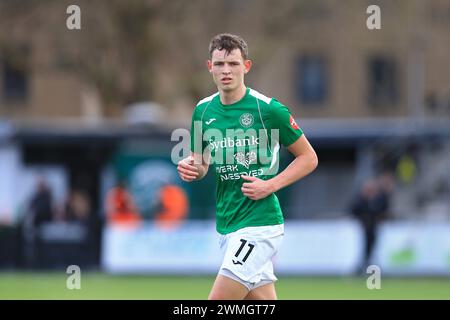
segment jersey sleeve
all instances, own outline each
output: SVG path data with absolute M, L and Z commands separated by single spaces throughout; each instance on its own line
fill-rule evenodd
M 275 99 L 270 102 L 269 111 L 269 117 L 271 124 L 271 129 L 279 129 L 279 139 L 281 144 L 287 147 L 296 141 L 303 133 L 302 129 L 298 126 L 288 108 Z
M 192 117 L 190 135 L 190 144 L 191 152 L 199 154 L 202 154 L 205 146 L 205 142 L 203 140 L 203 126 L 201 116 L 200 108 L 196 107 L 193 112 Z

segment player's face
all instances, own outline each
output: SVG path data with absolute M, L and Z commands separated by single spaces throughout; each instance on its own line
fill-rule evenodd
M 228 53 L 224 50 L 215 50 L 213 51 L 211 60 L 208 60 L 208 69 L 213 76 L 214 81 L 220 91 L 233 91 L 235 90 L 244 84 L 244 75 L 250 71 L 252 61 L 243 59 L 240 49 L 235 49 Z

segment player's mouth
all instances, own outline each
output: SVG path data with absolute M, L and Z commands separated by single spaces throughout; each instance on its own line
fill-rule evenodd
M 221 81 L 223 84 L 227 84 L 231 83 L 232 79 L 233 78 L 225 77 L 221 79 Z

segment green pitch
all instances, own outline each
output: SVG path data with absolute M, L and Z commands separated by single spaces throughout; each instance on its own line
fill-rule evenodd
M 70 290 L 66 288 L 67 275 L 63 272 L 45 273 L 26 273 L 4 272 L 0 274 L 0 299 L 161 299 L 165 300 L 180 299 L 206 299 L 215 277 L 209 276 L 194 276 L 190 277 L 168 276 L 116 276 L 99 273 L 81 273 L 81 290 Z M 281 276 L 276 285 L 279 299 L 421 299 L 450 299 L 450 278 L 382 278 L 381 289 L 367 290 L 365 278 L 333 277 L 285 277 Z

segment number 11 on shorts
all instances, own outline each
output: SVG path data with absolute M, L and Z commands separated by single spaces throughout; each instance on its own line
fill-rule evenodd
M 238 264 L 243 265 L 243 264 L 248 258 L 250 254 L 255 246 L 254 244 L 249 243 L 248 242 L 248 241 L 244 239 L 240 239 L 241 243 L 241 244 L 239 248 L 235 254 L 235 257 L 238 258 L 241 253 L 243 249 L 247 243 L 249 248 L 241 262 L 240 260 L 235 261 L 234 259 L 232 260 L 233 264 L 237 265 Z

